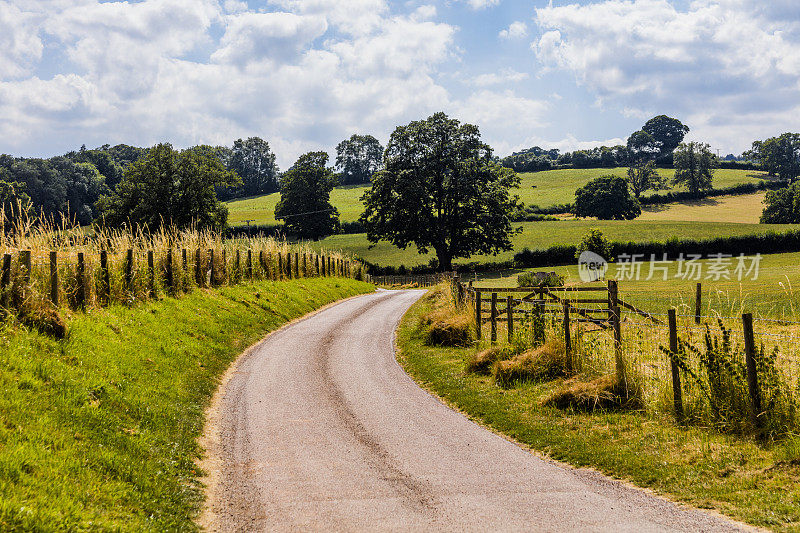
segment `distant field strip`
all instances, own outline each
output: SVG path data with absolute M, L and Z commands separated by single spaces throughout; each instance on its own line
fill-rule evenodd
M 620 167 L 607 169 L 569 169 L 520 174 L 521 186 L 514 191 L 526 205 L 537 205 L 541 207 L 571 203 L 574 199 L 574 191 L 594 178 L 608 174 L 625 176 L 628 168 Z M 249 219 L 251 224 L 275 224 L 274 209 L 280 198 L 279 192 L 274 194 L 226 202 L 230 211 L 229 222 L 233 225 L 245 225 Z M 368 186 L 336 187 L 331 194 L 331 202 L 339 211 L 341 221 L 346 222 L 356 221 L 364 209 L 359 199 Z M 720 188 L 745 183 L 755 183 L 766 177 L 766 173 L 755 171 L 717 169 L 714 178 L 714 188 Z M 659 173 L 671 179 L 674 175 L 674 169 L 659 169 Z

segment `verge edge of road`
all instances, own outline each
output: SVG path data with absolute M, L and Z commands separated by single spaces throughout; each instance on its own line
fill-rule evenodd
M 285 323 L 281 327 L 270 332 L 244 350 L 230 365 L 220 378 L 215 392 L 205 411 L 205 422 L 203 432 L 198 442 L 203 451 L 202 457 L 196 462 L 198 467 L 205 474 L 199 479 L 203 486 L 203 493 L 205 497 L 200 513 L 195 520 L 196 524 L 204 531 L 217 531 L 218 518 L 213 510 L 217 495 L 217 490 L 221 473 L 221 448 L 219 428 L 222 401 L 225 395 L 228 384 L 237 371 L 242 361 L 252 354 L 255 349 L 270 337 L 283 331 L 298 323 L 350 300 L 374 293 L 366 293 L 352 296 L 327 304 L 302 316 Z
M 674 504 L 685 510 L 703 513 L 735 524 L 744 530 L 755 531 L 771 531 L 736 520 L 713 509 L 703 509 L 692 506 L 646 487 L 641 487 L 624 478 L 618 477 L 612 474 L 607 474 L 593 467 L 580 467 L 552 458 L 544 452 L 536 449 L 499 431 L 486 423 L 480 417 L 473 415 L 447 399 L 440 396 L 431 388 L 429 383 L 415 379 L 413 375 L 407 371 L 403 361 L 403 351 L 399 345 L 397 332 L 406 316 L 413 306 L 419 304 L 419 299 L 404 314 L 396 325 L 392 339 L 395 351 L 395 361 L 407 377 L 435 400 L 439 402 L 446 407 L 460 414 L 473 423 L 516 446 L 526 452 L 542 460 L 566 470 L 572 471 L 581 477 L 590 478 L 595 482 L 603 482 L 617 485 L 625 490 L 632 491 L 644 492 L 651 496 Z

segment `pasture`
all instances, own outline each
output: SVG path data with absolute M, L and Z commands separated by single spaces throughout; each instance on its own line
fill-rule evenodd
M 678 262 L 669 263 L 665 280 L 663 271 L 654 270 L 651 280 L 649 259 L 639 267 L 639 279 L 629 279 L 627 275 L 633 270 L 625 267 L 624 276 L 619 280 L 620 297 L 636 306 L 649 312 L 665 313 L 668 308 L 675 307 L 684 313 L 693 313 L 696 285 L 700 280 L 703 290 L 703 314 L 719 313 L 724 316 L 737 316 L 744 312 L 752 312 L 756 317 L 794 319 L 800 319 L 800 253 L 762 255 L 756 280 L 746 275 L 740 282 L 734 271 L 738 260 L 733 259 L 729 271 L 730 279 L 719 279 L 707 278 L 711 261 L 707 259 L 700 261 L 701 267 L 700 279 L 679 277 Z M 493 279 L 479 279 L 475 285 L 480 287 L 507 287 L 517 285 L 517 273 Z M 554 271 L 566 276 L 566 284 L 575 284 L 581 282 L 576 265 L 528 269 Z M 611 264 L 606 278 L 614 278 L 618 272 L 619 265 Z M 708 250 L 709 254 L 724 253 L 724 250 Z
M 800 225 L 767 225 L 726 222 L 709 222 L 646 220 L 621 221 L 572 220 L 555 221 L 525 222 L 514 225 L 523 231 L 512 238 L 514 250 L 496 255 L 477 255 L 467 260 L 456 261 L 461 263 L 472 262 L 482 263 L 511 260 L 515 253 L 525 248 L 540 249 L 556 245 L 577 244 L 585 233 L 592 228 L 600 229 L 611 241 L 637 242 L 664 241 L 672 237 L 692 239 L 708 239 L 721 236 L 740 236 L 799 229 Z M 314 250 L 327 249 L 340 250 L 381 266 L 398 266 L 402 264 L 408 267 L 427 264 L 436 254 L 419 254 L 413 244 L 403 251 L 384 241 L 372 247 L 364 234 L 332 235 L 321 241 L 308 243 Z
M 536 205 L 543 207 L 573 202 L 575 190 L 594 178 L 607 174 L 626 175 L 627 168 L 620 168 L 573 169 L 557 170 L 520 174 L 521 180 L 520 187 L 514 191 L 526 205 Z M 229 209 L 229 223 L 234 226 L 245 225 L 247 220 L 252 224 L 275 224 L 274 209 L 280 198 L 279 192 L 273 194 L 230 201 L 226 203 Z M 341 222 L 356 221 L 364 209 L 359 199 L 368 186 L 336 187 L 331 194 L 331 204 L 339 210 Z M 717 169 L 714 178 L 714 188 L 720 188 L 745 183 L 756 183 L 767 175 L 763 172 L 725 169 Z M 670 179 L 674 176 L 674 169 L 659 169 L 658 172 Z

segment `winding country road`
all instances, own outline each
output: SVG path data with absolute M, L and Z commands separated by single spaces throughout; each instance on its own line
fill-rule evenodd
M 718 517 L 685 508 L 590 471 L 571 469 L 540 458 L 468 420 L 418 387 L 395 362 L 394 330 L 405 310 L 422 295 L 421 291 L 382 291 L 349 299 L 276 332 L 242 357 L 220 400 L 218 425 L 220 475 L 211 502 L 212 531 L 319 530 L 331 531 L 398 530 L 473 531 L 500 530 L 726 531 L 743 527 Z

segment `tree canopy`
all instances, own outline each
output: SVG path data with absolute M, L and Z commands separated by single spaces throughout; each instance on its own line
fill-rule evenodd
M 677 185 L 684 185 L 691 193 L 696 194 L 701 191 L 711 189 L 714 170 L 717 164 L 716 156 L 713 155 L 708 144 L 696 142 L 680 143 L 673 155 L 674 161 L 675 173 L 673 181 Z
M 745 153 L 746 157 L 757 162 L 771 175 L 776 175 L 785 180 L 792 181 L 800 175 L 800 133 L 785 133 L 777 137 L 773 137 L 760 141 L 753 142 L 752 149 Z
M 234 142 L 232 148 L 220 147 L 215 149 L 217 156 L 228 169 L 236 173 L 241 179 L 241 185 L 234 187 L 226 187 L 218 189 L 219 198 L 227 199 L 273 193 L 279 190 L 278 177 L 278 169 L 275 155 L 271 150 L 268 142 L 258 137 L 251 137 L 245 140 L 239 139 Z
M 370 135 L 354 135 L 348 139 L 341 141 L 337 146 L 336 168 L 341 174 L 341 183 L 346 185 L 353 184 L 369 183 L 374 173 L 380 169 L 383 158 L 383 148 L 378 140 Z
M 186 227 L 195 224 L 199 229 L 224 227 L 227 222 L 227 208 L 217 199 L 215 187 L 237 185 L 241 183 L 238 176 L 224 168 L 212 147 L 200 146 L 178 152 L 167 142 L 151 148 L 146 156 L 129 165 L 124 172 L 123 178 L 113 193 L 98 200 L 97 206 L 101 212 L 103 223 L 117 227 L 129 224 L 135 227 L 146 227 L 152 230 L 164 226 Z
M 766 224 L 791 224 L 800 223 L 800 182 L 796 182 L 786 187 L 772 191 L 767 191 L 764 202 L 765 207 L 760 218 L 760 222 Z
M 281 187 L 281 198 L 275 209 L 275 219 L 284 219 L 284 225 L 288 233 L 306 239 L 317 239 L 334 233 L 338 225 L 338 210 L 329 202 L 330 194 L 336 183 L 332 169 L 327 167 L 329 155 L 325 152 L 310 152 L 301 156 L 283 176 Z
M 66 156 L 58 156 L 48 159 L 26 158 L 14 158 L 3 154 L 0 158 L 0 168 L 4 175 L 7 183 L 17 183 L 14 190 L 24 190 L 37 214 L 74 219 L 81 224 L 90 224 L 95 215 L 93 205 L 101 195 L 106 194 L 108 190 L 103 177 L 92 163 L 79 163 Z
M 641 214 L 641 208 L 638 200 L 632 196 L 626 179 L 615 175 L 606 175 L 592 180 L 582 187 L 576 190 L 573 211 L 577 217 L 595 217 L 602 220 L 628 220 L 636 218 Z
M 517 196 L 510 196 L 509 189 L 519 185 L 519 179 L 514 171 L 502 167 L 493 160 L 491 147 L 481 141 L 479 129 L 475 125 L 461 123 L 440 112 L 425 119 L 397 127 L 392 134 L 384 155 L 385 168 L 373 177 L 372 187 L 361 196 L 366 208 L 360 219 L 366 226 L 368 239 L 372 242 L 386 240 L 402 249 L 414 243 L 421 254 L 431 249 L 435 250 L 440 270 L 450 270 L 454 258 L 466 258 L 478 253 L 487 254 L 512 249 L 511 237 L 515 232 L 511 225 L 510 215 L 517 206 Z
M 683 124 L 680 120 L 664 115 L 659 115 L 647 121 L 641 130 L 651 135 L 655 142 L 659 152 L 659 158 L 667 158 L 678 146 L 683 140 L 686 134 L 690 131 L 689 127 Z
M 666 177 L 659 174 L 656 169 L 654 161 L 650 160 L 645 162 L 630 166 L 627 172 L 628 180 L 630 188 L 636 198 L 639 198 L 642 192 L 649 190 L 660 190 L 666 188 Z

